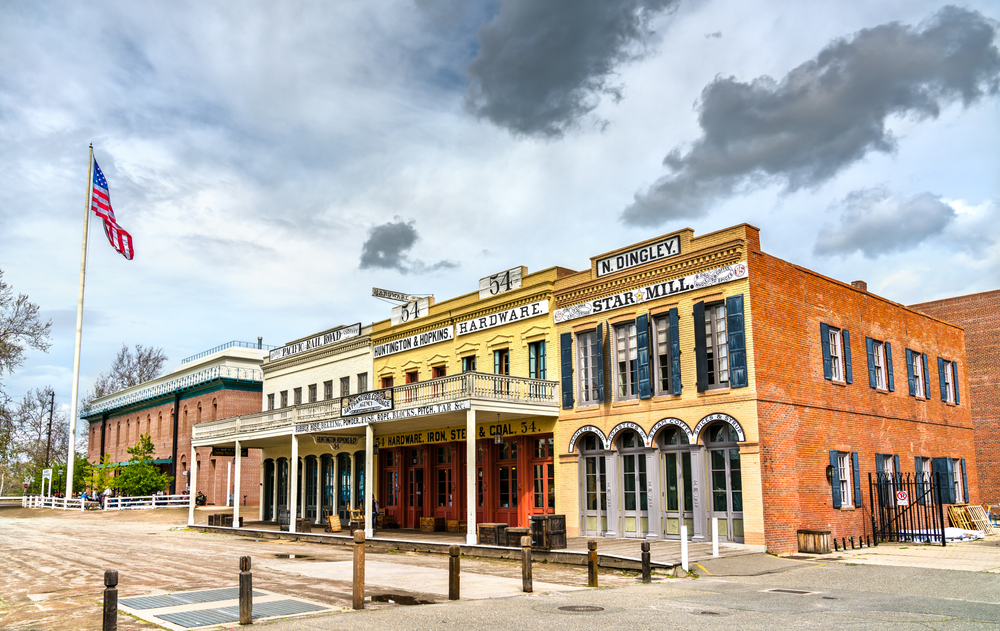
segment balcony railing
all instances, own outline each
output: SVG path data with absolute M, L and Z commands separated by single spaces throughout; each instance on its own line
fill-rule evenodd
M 180 363 L 184 364 L 226 349 L 234 347 L 264 350 L 271 350 L 279 347 L 276 346 L 252 342 L 246 342 L 233 340 L 189 357 L 182 359 Z
M 557 409 L 559 404 L 557 397 L 558 382 L 473 372 L 467 372 L 457 375 L 442 377 L 427 381 L 398 386 L 393 389 L 394 409 L 406 409 L 439 403 L 468 399 L 519 403 Z M 198 441 L 211 438 L 226 438 L 258 432 L 292 427 L 296 425 L 333 420 L 340 417 L 341 399 L 334 399 L 201 423 L 193 426 L 193 440 Z

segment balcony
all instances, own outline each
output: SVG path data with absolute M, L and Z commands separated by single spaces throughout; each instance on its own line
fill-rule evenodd
M 558 382 L 472 372 L 393 387 L 393 404 L 395 410 L 404 410 L 442 403 L 465 400 L 486 404 L 509 406 L 522 412 L 531 412 L 554 417 L 559 411 Z M 203 441 L 231 441 L 239 434 L 242 440 L 291 434 L 294 426 L 334 420 L 340 418 L 341 399 L 334 399 L 263 412 L 201 423 L 193 426 L 193 442 L 205 445 L 212 443 Z

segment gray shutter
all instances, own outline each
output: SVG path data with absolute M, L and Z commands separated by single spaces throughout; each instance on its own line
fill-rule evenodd
M 573 362 L 572 333 L 561 333 L 560 338 L 561 370 L 562 400 L 562 405 L 563 409 L 572 409 L 574 404 L 573 391 Z
M 829 450 L 830 464 L 833 469 L 833 473 L 831 482 L 832 490 L 832 500 L 833 508 L 837 509 L 841 508 L 842 504 L 839 482 L 838 452 L 835 450 Z
M 873 339 L 869 337 L 866 337 L 866 345 L 868 365 L 869 383 L 871 388 L 876 388 L 877 384 L 875 368 L 875 364 L 873 343 Z
M 966 461 L 963 457 L 960 462 L 963 487 L 963 494 L 966 505 L 971 503 L 969 495 L 967 475 L 966 472 Z
M 931 396 L 931 390 L 929 378 L 929 370 L 928 357 L 926 353 L 921 354 L 923 368 L 924 392 L 925 398 L 929 400 Z
M 821 340 L 822 358 L 824 378 L 828 380 L 832 380 L 832 359 L 829 341 L 829 326 L 825 323 L 820 323 Z
M 948 497 L 950 501 L 946 502 L 952 504 L 956 503 L 957 499 L 955 492 L 955 476 L 953 460 L 950 457 L 944 458 L 947 472 Z
M 543 340 L 538 343 L 538 349 L 536 359 L 536 363 L 538 378 L 539 379 L 545 380 L 547 372 L 546 367 L 546 341 Z
M 744 317 L 744 298 L 742 294 L 726 298 L 726 311 L 728 335 L 727 342 L 729 354 L 730 388 L 742 388 L 748 386 Z
M 942 357 L 938 357 L 938 367 L 939 377 L 940 393 L 941 401 L 947 401 L 947 394 L 945 376 L 945 372 L 944 361 Z
M 842 328 L 842 340 L 844 352 L 845 372 L 845 378 L 847 384 L 852 384 L 853 382 L 852 364 L 850 342 L 850 335 L 848 330 Z
M 924 496 L 924 491 L 922 465 L 922 461 L 920 456 L 914 457 L 915 471 L 914 482 L 915 480 L 915 501 L 920 504 L 925 504 L 926 500 Z
M 880 501 L 883 505 L 886 505 L 888 501 L 887 492 L 888 487 L 884 475 L 884 454 L 876 454 L 876 487 L 879 491 Z
M 858 453 L 856 451 L 851 452 L 852 470 L 853 476 L 854 498 L 854 507 L 861 507 L 861 484 Z
M 597 370 L 598 392 L 598 403 L 604 403 L 605 399 L 605 389 L 603 349 L 604 349 L 604 323 L 598 325 L 596 332 L 598 345 L 597 346 L 597 353 L 593 360 Z
M 679 319 L 677 307 L 669 310 L 670 344 L 671 363 L 670 370 L 672 394 L 677 395 L 681 394 L 682 388 L 680 358 L 679 328 Z
M 914 353 L 911 349 L 907 348 L 905 350 L 906 360 L 909 395 L 912 396 L 916 396 L 915 375 L 913 365 Z
M 693 304 L 693 314 L 695 345 L 696 377 L 696 388 L 698 392 L 704 392 L 707 388 L 707 341 L 705 331 L 705 306 L 703 301 Z
M 932 458 L 932 473 L 937 490 L 937 500 L 939 504 L 948 504 L 953 502 L 950 499 L 950 494 L 948 478 L 948 463 L 951 459 L 943 458 Z
M 887 386 L 890 392 L 894 392 L 894 379 L 893 372 L 892 349 L 890 342 L 885 342 L 884 346 L 886 358 Z
M 957 361 L 953 361 L 951 365 L 952 365 L 953 377 L 953 383 L 955 399 L 955 404 L 958 405 L 960 404 L 959 386 Z
M 638 382 L 638 393 L 640 399 L 651 399 L 650 366 L 648 314 L 640 314 L 636 320 L 637 336 L 636 336 L 638 364 L 637 370 Z
M 900 458 L 898 454 L 893 456 L 894 468 L 894 478 L 901 479 L 901 471 Z

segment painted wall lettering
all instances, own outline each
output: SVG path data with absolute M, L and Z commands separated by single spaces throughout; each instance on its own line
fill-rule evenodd
M 655 243 L 597 260 L 596 265 L 597 277 L 602 276 L 680 254 L 680 240 L 678 236 L 673 236 Z

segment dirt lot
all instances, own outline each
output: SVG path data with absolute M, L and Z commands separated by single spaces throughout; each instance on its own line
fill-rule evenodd
M 0 509 L 0 627 L 14 629 L 100 629 L 104 570 L 115 569 L 120 573 L 119 597 L 234 586 L 238 579 L 238 557 L 249 554 L 255 561 L 253 576 L 255 588 L 295 595 L 341 607 L 350 607 L 351 591 L 350 575 L 343 580 L 321 580 L 263 567 L 263 561 L 281 555 L 306 555 L 304 562 L 351 560 L 351 548 L 341 546 L 254 539 L 191 531 L 182 526 L 187 520 L 187 508 L 105 512 L 84 512 L 37 509 L 5 508 Z M 535 581 L 578 586 L 586 582 L 585 567 L 536 564 L 533 570 Z M 378 553 L 368 550 L 367 559 L 397 564 L 446 568 L 448 561 L 445 555 L 405 553 Z M 465 558 L 461 571 L 520 578 L 520 563 L 513 561 Z M 634 574 L 601 571 L 602 587 L 635 583 Z M 151 625 L 120 614 L 119 629 L 154 629 Z M 409 594 L 425 600 L 440 601 L 440 595 L 421 594 L 417 585 Z M 377 586 L 369 585 L 368 595 L 384 593 Z

